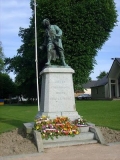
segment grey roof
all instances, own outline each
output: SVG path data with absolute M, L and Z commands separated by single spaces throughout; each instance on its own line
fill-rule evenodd
M 93 87 L 102 86 L 107 84 L 108 82 L 108 78 L 106 74 L 103 78 L 95 82 L 97 83 L 93 84 L 95 85 L 91 87 Z
M 115 61 L 117 61 L 120 65 L 120 58 L 115 58 L 111 67 L 108 74 L 108 77 L 111 71 Z
M 82 85 L 83 88 L 91 88 L 93 85 L 94 87 L 94 85 L 96 82 L 96 80 L 91 80 L 93 81 L 90 81 Z
M 109 73 L 101 79 L 95 82 L 94 85 L 91 86 L 91 88 L 94 87 L 106 85 L 108 82 L 108 76 L 110 72 L 109 70 Z M 114 61 L 117 61 L 120 65 L 120 58 L 115 58 Z M 113 63 L 110 69 L 111 71 L 111 69 L 113 65 Z
M 120 58 L 115 58 L 118 62 L 119 64 L 120 62 Z

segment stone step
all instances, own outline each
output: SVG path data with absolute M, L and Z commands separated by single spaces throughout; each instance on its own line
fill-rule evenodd
M 78 140 L 83 140 L 94 139 L 94 133 L 88 132 L 84 132 L 86 133 L 81 133 L 77 135 L 73 136 L 75 137 L 67 136 L 59 136 L 58 138 L 54 137 L 54 142 L 52 139 L 48 139 L 48 140 L 43 139 L 43 143 L 57 142 L 71 141 Z
M 44 150 L 44 148 L 60 147 L 65 146 L 79 145 L 86 144 L 91 144 L 98 143 L 98 139 L 96 140 L 95 140 L 96 138 L 95 133 L 97 132 L 91 132 L 90 128 L 92 127 L 88 126 L 79 127 L 80 133 L 80 134 L 73 136 L 75 137 L 67 136 L 59 136 L 58 138 L 54 137 L 54 140 L 50 139 L 46 140 L 41 138 L 41 136 L 40 132 L 36 131 L 32 129 L 34 125 L 34 123 L 32 122 L 30 123 L 24 123 L 24 126 L 27 134 L 33 133 L 35 138 L 38 150 L 38 152 L 40 152 Z
M 89 126 L 80 126 L 82 127 L 78 127 L 80 131 L 80 133 L 85 132 L 89 132 Z
M 67 141 L 54 143 L 50 142 L 52 143 L 46 143 L 42 144 L 44 145 L 44 148 L 52 148 L 57 147 L 70 146 L 78 145 L 89 144 L 93 144 L 97 143 L 97 140 L 91 140 L 93 139 L 89 140 L 85 140 L 75 141 L 77 140 L 71 141 Z
M 78 135 L 73 136 L 75 137 L 67 136 L 61 136 L 58 138 L 54 138 L 54 140 L 50 139 L 46 140 L 44 138 L 43 142 L 44 148 L 58 147 L 62 146 L 77 145 L 82 144 L 97 143 L 97 140 L 94 140 L 94 134 L 90 132 L 84 132 L 86 133 L 81 133 Z
M 40 132 L 34 130 L 34 135 L 36 142 L 38 150 L 38 152 L 40 152 L 44 150 L 44 148 L 60 147 L 65 146 L 79 145 L 86 144 L 91 144 L 98 143 L 97 139 L 96 141 L 95 138 L 95 134 L 91 132 L 83 132 L 78 135 L 73 136 L 75 137 L 67 136 L 59 136 L 57 139 L 55 136 L 53 140 L 51 139 L 46 140 L 41 138 L 41 136 Z

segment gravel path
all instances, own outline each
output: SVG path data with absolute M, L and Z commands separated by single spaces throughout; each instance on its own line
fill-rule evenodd
M 7 132 L 0 134 L 0 156 L 4 156 L 15 155 L 22 154 L 37 153 L 37 149 L 34 143 L 34 141 L 33 137 L 30 137 L 26 138 L 25 134 L 22 129 L 15 129 L 15 130 L 8 132 Z M 118 142 L 120 142 L 120 131 L 111 130 L 111 129 L 104 127 L 100 127 L 100 131 L 101 130 L 104 137 L 107 143 Z M 65 147 L 60 147 L 63 148 L 67 148 Z M 73 149 L 75 147 L 74 145 Z M 46 151 L 48 151 L 47 148 Z M 100 144 L 95 144 L 98 145 Z M 87 146 L 89 145 L 84 145 Z M 72 147 L 67 147 L 70 148 Z M 61 148 L 60 151 L 62 150 Z M 51 148 L 50 150 L 52 150 Z

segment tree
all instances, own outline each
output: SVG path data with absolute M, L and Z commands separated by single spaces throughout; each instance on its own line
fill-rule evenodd
M 3 71 L 4 67 L 4 55 L 2 46 L 2 42 L 0 40 L 0 72 Z
M 99 76 L 96 77 L 98 80 L 101 79 L 109 73 L 105 71 L 101 71 L 103 72 L 100 72 Z
M 98 0 L 100 1 L 92 0 L 87 1 L 79 0 L 37 0 L 37 19 L 38 47 L 43 43 L 43 34 L 42 23 L 41 23 L 44 18 L 49 18 L 52 24 L 57 24 L 63 31 L 63 44 L 65 51 L 66 63 L 70 66 L 75 70 L 74 79 L 74 83 L 75 89 L 80 89 L 77 87 L 86 82 L 90 74 L 94 67 L 95 63 L 95 57 L 98 51 L 109 37 L 112 30 L 116 24 L 117 20 L 117 12 L 115 8 L 115 4 L 113 0 Z M 30 20 L 30 24 L 29 28 L 23 29 L 25 28 L 20 28 L 19 35 L 22 39 L 23 43 L 18 50 L 18 53 L 16 57 L 6 59 L 6 64 L 10 64 L 7 69 L 10 70 L 12 69 L 17 75 L 16 80 L 27 94 L 31 94 L 36 96 L 35 92 L 36 88 L 35 64 L 34 27 L 34 10 L 32 16 Z M 46 61 L 46 54 L 41 52 L 38 48 L 39 69 L 39 73 L 43 68 Z M 33 0 L 31 0 L 30 5 L 32 10 L 34 9 Z
M 90 77 L 88 77 L 87 81 L 92 81 L 92 78 Z
M 0 73 L 0 98 L 9 98 L 13 96 L 16 96 L 16 85 L 15 84 L 9 76 L 10 75 L 8 75 L 5 73 Z

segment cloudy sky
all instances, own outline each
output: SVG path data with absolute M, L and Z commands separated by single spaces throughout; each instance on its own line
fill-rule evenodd
M 21 44 L 21 40 L 19 36 L 18 35 L 19 31 L 19 27 L 27 28 L 29 25 L 29 18 L 31 17 L 30 0 L 6 0 L 0 0 L 0 41 L 2 41 L 2 45 L 4 50 L 4 53 L 6 57 L 12 57 L 16 55 L 17 54 L 17 50 L 20 46 Z M 118 12 L 118 26 L 116 26 L 111 34 L 111 36 L 107 42 L 106 42 L 102 48 L 98 53 L 98 54 L 96 57 L 97 65 L 95 65 L 93 73 L 90 75 L 93 80 L 95 80 L 98 75 L 99 75 L 101 71 L 105 71 L 108 72 L 111 66 L 113 61 L 112 62 L 111 58 L 119 57 L 120 59 L 120 0 L 115 0 L 116 6 L 116 8 Z M 14 78 L 13 74 L 11 72 L 11 78 Z

